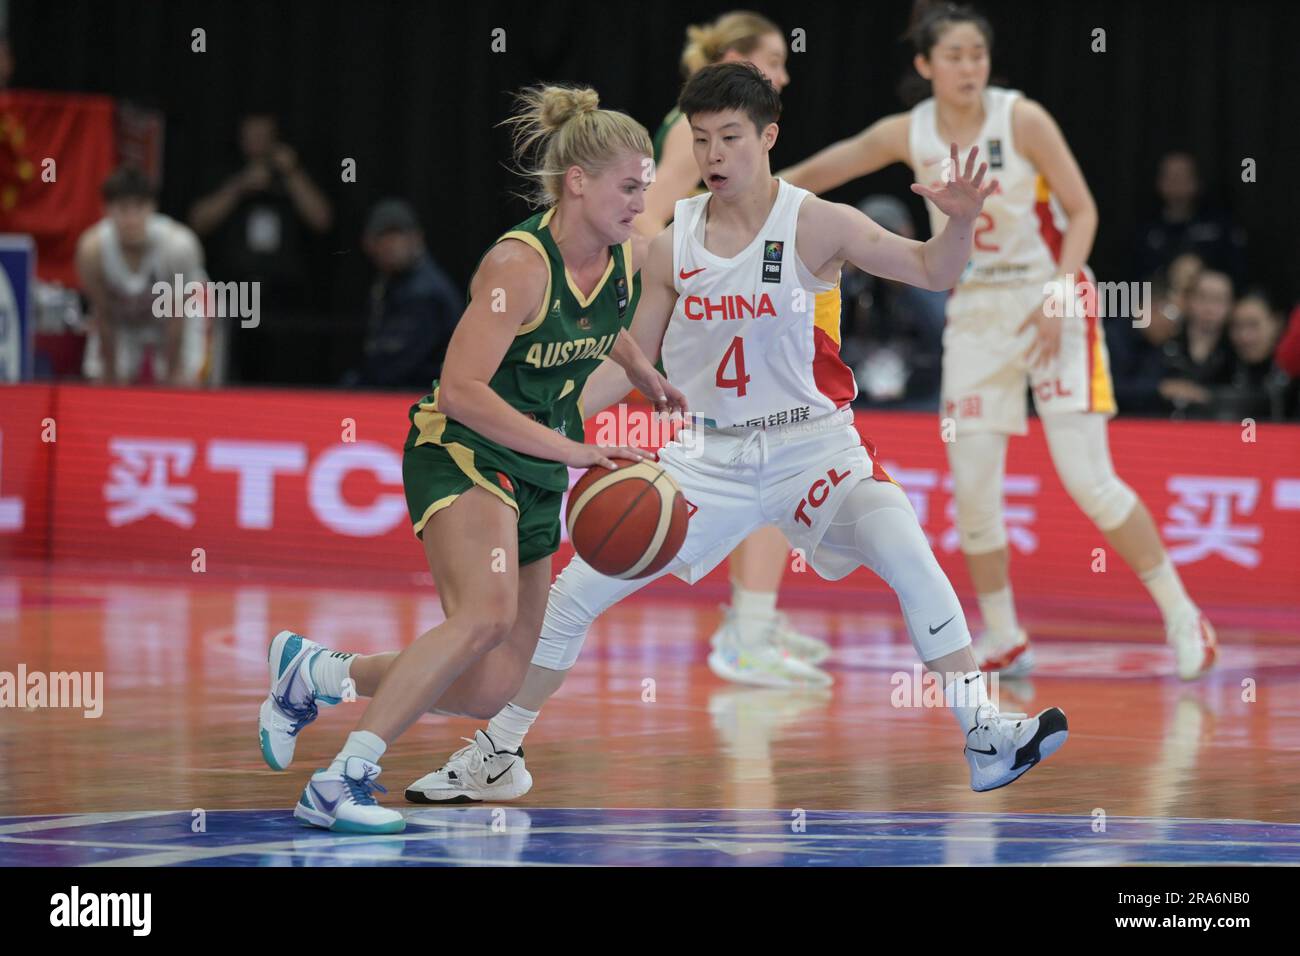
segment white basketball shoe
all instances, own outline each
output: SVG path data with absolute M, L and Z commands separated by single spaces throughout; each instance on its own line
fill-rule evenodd
M 388 792 L 374 780 L 382 770 L 379 766 L 355 755 L 346 760 L 344 773 L 321 770 L 313 774 L 294 809 L 294 817 L 306 825 L 347 833 L 382 834 L 403 832 L 406 821 L 399 812 L 379 806 L 373 795 L 375 791 Z
M 991 704 L 984 704 L 978 709 L 975 724 L 968 730 L 965 753 L 971 772 L 971 788 L 978 792 L 996 789 L 1010 784 L 1061 747 L 1069 736 L 1065 714 L 1058 708 L 1048 708 L 1031 718 L 1024 714 L 999 713 Z
M 1210 670 L 1214 665 L 1218 656 L 1216 634 L 1209 622 L 1199 610 L 1193 608 L 1191 613 L 1184 615 L 1168 628 L 1166 634 L 1167 642 L 1175 647 L 1178 675 L 1184 680 L 1194 680 Z
M 405 797 L 410 802 L 424 804 L 454 804 L 474 802 L 503 802 L 520 798 L 532 788 L 532 777 L 525 765 L 522 746 L 517 751 L 499 750 L 486 732 L 477 729 L 473 740 L 466 738 L 468 745 L 453 754 L 441 768 L 420 778 L 406 788 Z
M 259 742 L 263 759 L 272 770 L 283 771 L 292 763 L 298 733 L 318 717 L 318 702 L 330 705 L 337 704 L 340 699 L 319 694 L 311 675 L 310 662 L 317 652 L 327 649 L 323 646 L 291 631 L 283 630 L 273 638 L 269 649 L 270 691 L 259 712 Z
M 1035 663 L 1033 651 L 1026 632 L 1022 627 L 1012 634 L 1001 635 L 988 631 L 972 642 L 972 651 L 981 672 L 998 672 L 1005 677 L 1023 677 L 1032 672 Z
M 779 644 L 775 636 L 775 626 L 770 624 L 760 633 L 743 633 L 735 616 L 729 614 L 711 641 L 712 649 L 708 657 L 708 665 L 714 674 L 725 680 L 753 686 L 790 688 L 795 687 L 827 687 L 833 682 L 831 676 L 816 666 L 795 656 Z

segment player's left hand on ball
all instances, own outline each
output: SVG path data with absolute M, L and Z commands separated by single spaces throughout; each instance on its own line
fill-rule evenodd
M 952 143 L 949 161 L 949 173 L 941 190 L 915 183 L 911 187 L 912 191 L 928 199 L 950 219 L 973 220 L 980 212 L 984 200 L 997 188 L 997 179 L 991 180 L 987 185 L 983 184 L 988 163 L 980 163 L 978 170 L 973 169 L 979 147 L 972 147 L 963 170 L 959 159 L 957 143 Z
M 1035 336 L 1029 347 L 1026 358 L 1029 365 L 1034 368 L 1048 365 L 1056 359 L 1060 352 L 1063 319 L 1059 309 L 1049 309 L 1049 297 L 1025 319 L 1018 328 L 1016 334 L 1020 334 L 1032 324 L 1035 328 Z
M 573 442 L 573 453 L 566 458 L 564 462 L 568 466 L 578 468 L 600 466 L 613 470 L 617 467 L 613 459 L 624 459 L 634 461 L 641 461 L 654 457 L 649 453 L 631 446 L 586 444 Z
M 670 414 L 675 412 L 684 416 L 687 410 L 687 401 L 685 395 L 668 381 L 656 368 L 648 365 L 636 375 L 628 375 L 633 385 L 652 403 L 656 412 Z

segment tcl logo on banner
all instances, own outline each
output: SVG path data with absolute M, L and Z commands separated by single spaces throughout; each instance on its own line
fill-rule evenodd
M 247 567 L 335 567 L 418 573 L 425 569 L 421 549 L 411 532 L 401 482 L 401 450 L 411 398 L 334 392 L 238 391 L 205 393 L 18 385 L 0 390 L 0 555 L 159 563 L 188 570 L 193 549 L 203 548 L 209 571 Z M 1251 443 L 1236 426 L 1119 420 L 1110 425 L 1111 450 L 1121 476 L 1143 497 L 1193 596 L 1203 603 L 1291 604 L 1300 543 L 1300 428 L 1263 424 Z M 1027 438 L 1013 440 L 1006 470 L 1004 509 L 1017 589 L 1049 595 L 1144 599 L 1145 591 L 1068 497 L 1052 469 L 1045 442 L 1035 421 Z M 904 488 L 941 563 L 964 595 L 971 591 L 958 544 L 951 477 L 934 415 L 859 412 L 857 427 L 879 447 L 881 463 Z M 788 587 L 827 586 L 811 570 L 786 577 Z M 859 587 L 884 588 L 870 572 L 858 571 L 850 580 Z

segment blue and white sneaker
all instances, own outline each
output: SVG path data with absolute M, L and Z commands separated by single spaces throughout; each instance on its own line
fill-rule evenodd
M 270 691 L 259 712 L 259 740 L 262 756 L 271 770 L 284 771 L 293 761 L 297 734 L 318 717 L 317 701 L 330 705 L 337 704 L 340 699 L 319 694 L 311 676 L 310 662 L 317 652 L 325 650 L 323 646 L 291 631 L 283 630 L 272 640 L 268 656 L 270 672 Z
M 311 778 L 294 809 L 294 817 L 305 825 L 347 833 L 378 834 L 403 832 L 407 823 L 401 813 L 379 806 L 373 795 L 375 791 L 388 792 L 374 780 L 382 772 L 379 766 L 355 755 L 346 760 L 344 773 L 317 771 Z

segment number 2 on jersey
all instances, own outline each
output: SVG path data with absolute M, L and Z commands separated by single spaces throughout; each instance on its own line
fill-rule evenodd
M 736 335 L 724 354 L 716 372 L 715 381 L 718 387 L 724 389 L 736 388 L 738 397 L 744 397 L 746 393 L 746 386 L 752 377 L 745 373 L 743 342 L 742 337 Z M 723 377 L 728 365 L 734 355 L 735 376 L 731 378 Z

